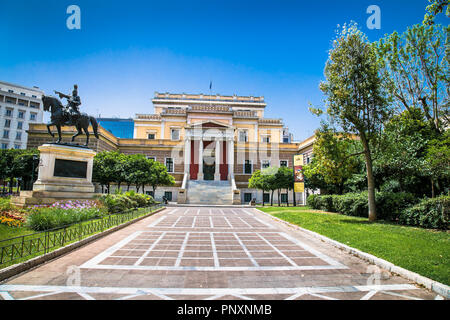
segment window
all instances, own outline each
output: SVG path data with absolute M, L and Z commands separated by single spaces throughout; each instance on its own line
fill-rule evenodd
M 287 203 L 288 201 L 288 195 L 287 193 L 283 193 L 282 195 L 281 193 L 281 203 Z
M 262 169 L 264 169 L 270 167 L 270 160 L 262 160 Z
M 32 98 L 37 98 L 37 96 L 36 95 L 32 95 Z
M 22 134 L 22 132 L 16 132 L 16 140 L 21 140 Z
M 172 192 L 170 191 L 165 191 L 164 194 L 165 198 L 169 201 L 172 201 Z
M 252 165 L 251 160 L 245 160 L 244 167 L 244 174 L 252 174 Z
M 11 120 L 9 119 L 5 119 L 5 123 L 4 127 L 6 128 L 10 128 L 11 122 Z
M 8 130 L 4 130 L 3 134 L 3 138 L 8 139 L 9 139 L 9 131 Z
M 180 130 L 178 129 L 171 129 L 171 140 L 179 140 L 179 136 Z
M 262 142 L 265 143 L 270 143 L 270 137 L 269 135 L 265 135 L 263 136 L 262 137 Z
M 152 191 L 146 191 L 146 194 L 152 196 L 150 197 L 154 198 L 154 192 Z
M 15 144 L 14 147 L 15 149 L 19 149 L 22 147 L 18 144 Z
M 20 95 L 25 96 L 26 96 L 26 94 L 22 92 L 21 91 Z
M 17 124 L 17 128 L 18 130 L 22 130 L 23 128 L 23 122 L 18 122 Z
M 307 160 L 307 164 L 311 163 L 310 162 L 310 157 L 307 157 L 306 160 Z
M 247 142 L 248 140 L 248 132 L 246 130 L 242 130 L 240 131 L 239 132 L 239 142 Z
M 153 140 L 155 139 L 155 134 L 153 133 L 149 133 L 148 135 L 148 139 Z
M 18 118 L 20 119 L 24 119 L 25 112 L 21 110 L 19 110 L 18 113 Z
M 147 160 L 148 159 L 155 161 L 156 161 L 156 158 L 153 156 L 147 156 Z
M 10 93 L 14 93 L 14 91 L 10 89 L 7 91 Z
M 173 172 L 173 159 L 171 158 L 166 158 L 166 167 L 168 172 Z
M 8 144 L 6 143 L 2 143 L 1 145 L 1 149 L 8 149 Z
M 7 98 L 6 101 L 6 102 L 11 104 L 15 104 L 16 103 L 12 100 Z
M 30 115 L 30 119 L 31 121 L 35 121 L 36 119 L 36 114 L 35 113 L 31 113 Z
M 12 109 L 6 109 L 5 114 L 5 116 L 10 117 L 12 116 Z
M 270 194 L 268 193 L 264 193 L 263 196 L 263 200 L 265 203 L 269 203 L 270 201 Z
M 283 143 L 289 143 L 289 138 L 287 137 L 283 137 Z
M 287 167 L 288 165 L 288 161 L 286 160 L 280 160 L 280 167 Z
M 244 202 L 248 203 L 249 202 L 252 200 L 252 193 L 244 193 Z

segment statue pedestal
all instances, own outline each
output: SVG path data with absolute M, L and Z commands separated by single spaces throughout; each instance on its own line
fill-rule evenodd
M 63 200 L 79 200 L 92 199 L 95 195 L 94 191 L 95 187 L 92 183 L 92 179 L 93 159 L 96 153 L 90 149 L 82 148 L 71 146 L 52 144 L 44 144 L 38 148 L 40 152 L 40 158 L 38 179 L 33 185 L 33 191 L 21 191 L 19 197 L 13 197 L 10 202 L 17 206 L 22 207 L 39 204 L 49 204 Z

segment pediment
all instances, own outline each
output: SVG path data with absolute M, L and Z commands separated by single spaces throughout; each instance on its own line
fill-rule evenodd
M 207 121 L 203 121 L 190 124 L 189 128 L 219 128 L 226 129 L 233 128 L 233 126 L 220 122 L 212 120 L 205 120 Z

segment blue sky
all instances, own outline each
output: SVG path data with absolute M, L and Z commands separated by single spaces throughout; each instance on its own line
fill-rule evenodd
M 38 86 L 50 95 L 55 90 L 70 92 L 74 83 L 78 84 L 82 103 L 81 110 L 93 115 L 127 117 L 132 117 L 137 113 L 153 113 L 151 101 L 155 91 L 164 92 L 209 93 L 209 83 L 213 82 L 212 94 L 265 96 L 267 104 L 266 117 L 281 118 L 294 134 L 295 141 L 309 137 L 321 122 L 308 111 L 309 103 L 321 106 L 323 97 L 319 89 L 328 52 L 338 24 L 356 21 L 371 41 L 395 30 L 402 32 L 408 26 L 422 21 L 428 0 L 377 0 L 319 1 L 257 0 L 160 1 L 48 0 L 3 0 L 0 15 L 0 28 L 2 36 L 0 47 L 0 80 L 31 86 Z M 69 30 L 66 26 L 66 8 L 73 3 L 81 8 L 81 30 Z M 365 24 L 369 16 L 365 11 L 369 5 L 378 5 L 381 10 L 381 30 L 369 30 Z

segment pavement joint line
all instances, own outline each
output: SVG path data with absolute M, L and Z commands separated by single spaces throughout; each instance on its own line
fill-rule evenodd
M 219 267 L 220 263 L 219 265 L 218 255 L 217 252 L 213 235 L 213 233 L 210 233 L 210 239 L 212 247 L 212 251 L 214 260 L 214 265 L 215 267 Z
M 233 233 L 233 234 L 238 241 L 242 248 L 249 258 L 253 264 L 254 266 L 259 267 L 259 265 L 256 261 L 252 256 L 251 254 L 246 247 L 239 238 L 236 233 Z
M 288 261 L 291 265 L 295 266 L 299 266 L 298 265 L 283 253 L 277 248 L 273 245 L 266 239 L 263 237 L 258 233 L 257 234 L 258 236 L 270 246 L 274 250 Z
M 179 251 L 179 254 L 175 263 L 175 267 L 179 267 L 183 254 L 184 256 L 184 251 L 186 247 L 187 242 L 190 234 L 191 233 L 187 232 L 184 239 L 183 243 Z
M 140 265 L 149 252 L 151 252 L 151 251 L 165 235 L 167 233 L 163 232 L 157 240 L 151 245 L 149 249 L 147 249 L 141 257 L 136 261 L 134 265 Z
M 450 298 L 450 287 L 444 284 L 421 275 L 401 267 L 397 266 L 390 262 L 344 244 L 315 232 L 293 224 L 264 212 L 256 208 L 253 208 L 262 214 L 272 219 L 287 225 L 295 229 L 302 231 L 307 234 L 319 239 L 322 241 L 360 258 L 365 261 L 367 261 L 395 274 L 397 274 L 409 280 L 421 285 L 430 290 L 446 298 Z

